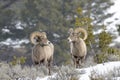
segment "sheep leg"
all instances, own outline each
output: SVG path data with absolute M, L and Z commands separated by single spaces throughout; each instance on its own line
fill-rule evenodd
M 48 66 L 48 74 L 51 75 L 51 61 L 49 61 L 48 64 L 47 68 Z
M 76 59 L 73 55 L 72 58 L 72 59 L 75 69 L 77 67 L 76 64 Z
M 78 56 L 74 56 L 74 62 L 75 68 L 79 68 L 79 64 L 81 64 L 79 62 L 80 60 Z
M 50 65 L 51 65 L 49 60 L 48 65 L 48 74 L 51 75 L 51 69 Z
M 80 66 L 80 59 L 78 57 L 76 60 L 76 65 L 77 67 L 75 68 L 79 68 Z
M 37 61 L 33 61 L 34 64 L 36 69 L 38 70 L 39 68 L 39 62 Z
M 85 59 L 85 57 L 82 57 L 81 59 L 81 63 L 83 63 Z
M 81 64 L 83 64 L 85 60 L 85 56 L 81 58 Z
M 79 66 L 83 65 L 81 64 L 84 63 L 85 57 L 83 56 L 81 57 L 79 57 L 78 61 L 79 59 Z
M 77 69 L 76 59 L 75 58 L 73 62 L 74 62 L 75 69 L 76 67 Z
M 50 68 L 53 64 L 53 56 L 51 56 L 50 61 Z
M 48 64 L 46 66 L 48 70 L 48 75 L 52 74 L 51 73 L 50 68 L 50 61 L 48 59 Z
M 34 61 L 34 64 L 37 65 L 40 63 L 38 61 Z
M 48 61 L 48 65 L 49 75 L 51 75 L 51 67 L 53 63 L 53 55 Z
M 71 55 L 71 60 L 72 58 L 73 65 L 75 65 L 75 61 L 74 56 Z

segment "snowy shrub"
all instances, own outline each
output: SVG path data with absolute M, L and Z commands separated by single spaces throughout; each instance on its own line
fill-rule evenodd
M 94 57 L 94 61 L 97 63 L 101 63 L 111 61 L 119 61 L 120 59 L 120 53 L 118 52 L 114 53 L 110 53 L 110 50 L 109 53 L 107 53 L 103 52 L 95 55 Z M 114 50 L 114 49 L 113 48 L 113 50 Z
M 104 80 L 104 77 L 102 75 L 98 75 L 98 73 L 94 70 L 91 71 L 90 80 Z
M 111 54 L 109 54 L 108 59 L 108 61 L 119 61 L 120 60 L 120 56 Z
M 120 67 L 116 68 L 113 69 L 115 70 L 108 72 L 109 74 L 108 75 L 112 78 L 116 77 L 120 77 Z
M 38 66 L 40 67 L 36 66 L 30 66 L 32 67 L 28 66 L 24 66 L 22 67 L 21 65 L 17 64 L 13 66 L 6 63 L 0 63 L 0 72 L 1 70 L 0 75 L 0 80 L 14 80 L 19 79 L 23 80 L 21 79 L 29 80 L 30 79 L 35 80 L 37 76 L 43 77 L 43 76 L 47 75 L 47 70 L 45 66 Z
M 99 53 L 100 54 L 96 54 L 94 57 L 94 61 L 98 63 L 102 63 L 107 61 L 107 54 L 103 53 Z
M 1 70 L 0 76 L 0 80 L 36 80 L 37 77 L 43 77 L 47 76 L 47 71 L 48 71 L 46 67 L 44 66 L 22 66 L 19 64 L 14 65 L 10 65 L 7 63 L 2 63 L 4 62 L 0 63 L 0 72 Z M 75 71 L 75 68 L 68 66 L 58 66 L 60 67 L 55 66 L 50 70 L 52 70 L 52 74 L 53 74 L 57 73 L 56 77 L 50 77 L 49 80 L 78 80 L 78 75 L 80 75 L 80 72 Z
M 81 74 L 76 71 L 75 72 L 75 68 L 68 66 L 62 66 L 58 68 L 58 71 L 56 77 L 49 79 L 52 80 L 78 80 L 78 75 L 79 75 Z
M 115 69 L 107 72 L 108 73 L 105 72 L 102 74 L 97 73 L 96 70 L 93 70 L 91 71 L 90 80 L 119 80 L 114 78 L 116 78 L 120 76 L 120 67 L 118 68 L 113 68 Z

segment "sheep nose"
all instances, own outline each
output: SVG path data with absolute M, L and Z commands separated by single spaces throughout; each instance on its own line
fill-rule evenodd
M 52 43 L 50 42 L 49 40 L 48 44 Z
M 70 42 L 70 38 L 67 38 L 67 41 Z
M 69 41 L 69 38 L 67 38 L 67 41 Z

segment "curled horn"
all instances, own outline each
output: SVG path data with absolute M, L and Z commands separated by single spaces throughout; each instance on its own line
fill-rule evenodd
M 83 41 L 84 40 L 86 40 L 88 36 L 87 31 L 85 29 L 78 27 L 80 28 L 76 28 L 74 32 L 77 33 L 78 33 L 82 32 L 84 35 Z
M 38 31 L 34 31 L 36 32 L 32 32 L 30 35 L 30 42 L 33 44 L 37 44 L 37 40 L 36 39 L 41 37 L 42 33 Z M 46 35 L 45 36 L 46 38 Z

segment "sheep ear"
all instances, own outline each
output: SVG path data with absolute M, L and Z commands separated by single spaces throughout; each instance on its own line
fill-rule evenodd
M 81 33 L 77 33 L 77 36 L 80 37 Z
M 73 33 L 73 28 L 70 28 L 68 31 L 69 34 Z
M 42 35 L 46 38 L 47 38 L 46 33 L 47 32 L 42 32 Z
M 42 32 L 43 35 L 46 35 L 46 32 Z

